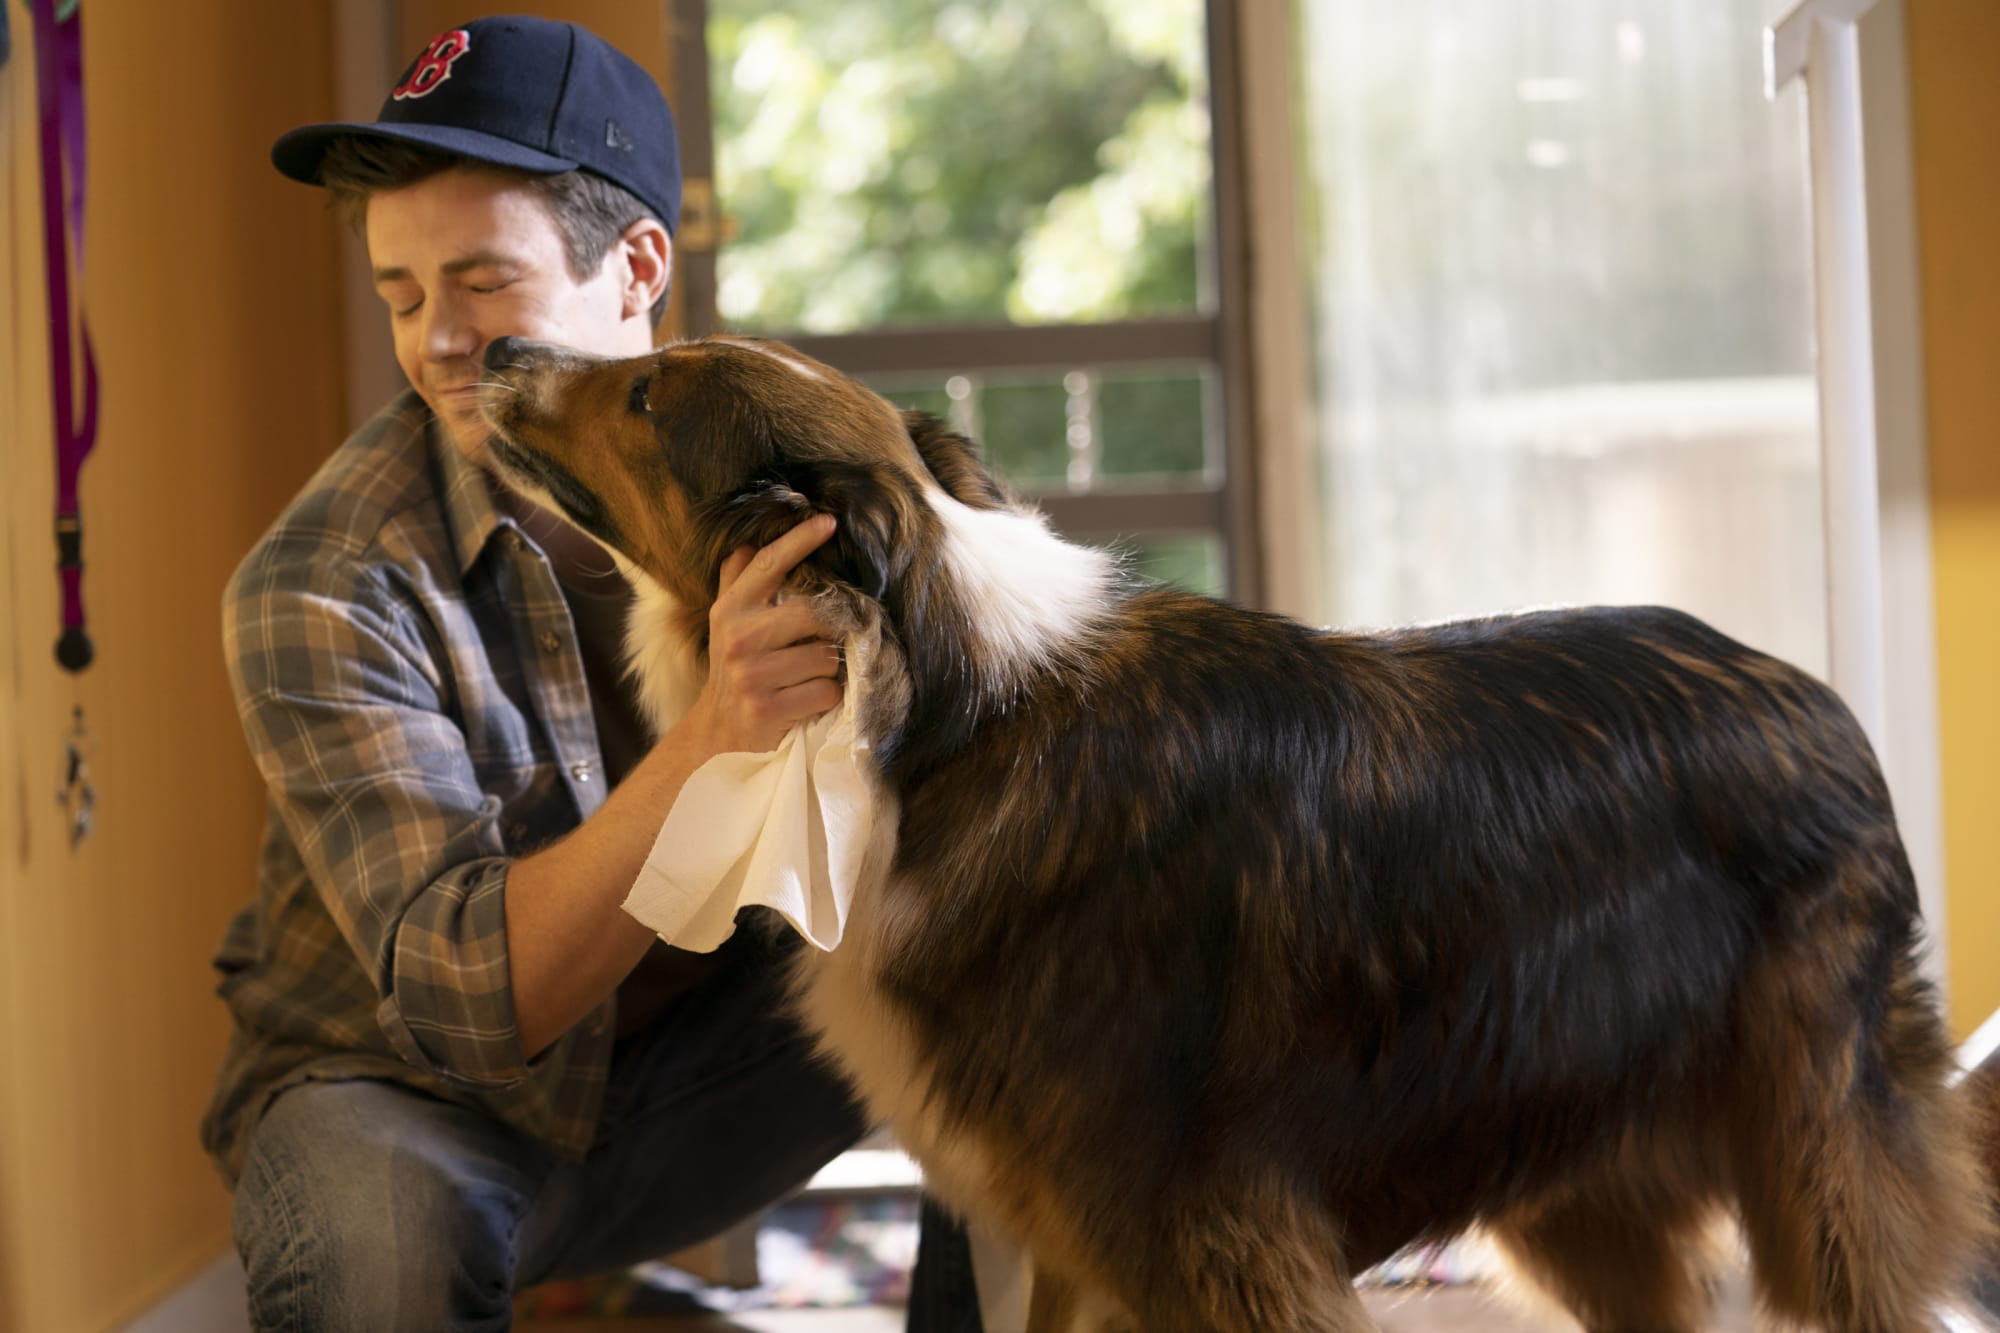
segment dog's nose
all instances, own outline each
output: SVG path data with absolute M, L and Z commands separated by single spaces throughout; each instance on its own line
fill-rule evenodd
M 527 359 L 525 354 L 529 344 L 527 340 L 509 336 L 494 339 L 485 350 L 484 363 L 487 369 L 496 371 L 525 366 Z

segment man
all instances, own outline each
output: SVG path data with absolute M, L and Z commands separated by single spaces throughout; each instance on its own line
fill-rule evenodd
M 783 946 L 745 930 L 710 957 L 670 951 L 620 908 L 681 784 L 713 754 L 765 748 L 838 701 L 837 655 L 800 604 L 775 600 L 785 573 L 831 533 L 831 519 L 815 520 L 722 566 L 707 685 L 685 718 L 648 746 L 617 661 L 629 590 L 602 553 L 575 531 L 512 498 L 485 473 L 488 432 L 472 400 L 486 345 L 500 335 L 557 341 L 609 356 L 648 350 L 667 294 L 681 183 L 671 113 L 639 66 L 583 29 L 531 18 L 486 18 L 437 37 L 407 70 L 373 122 L 305 127 L 278 140 L 272 159 L 288 177 L 325 186 L 362 233 L 410 388 L 335 452 L 244 561 L 224 594 L 225 645 L 241 718 L 270 796 L 257 899 L 234 920 L 216 961 L 237 1031 L 202 1132 L 236 1194 L 235 1225 L 257 1327 L 368 1330 L 506 1327 L 515 1289 L 543 1278 L 616 1269 L 696 1242 L 777 1199 L 863 1132 L 847 1089 L 816 1063 L 780 1003 Z M 926 1239 L 924 1299 L 941 1313 L 911 1327 L 974 1328 L 961 1251 Z

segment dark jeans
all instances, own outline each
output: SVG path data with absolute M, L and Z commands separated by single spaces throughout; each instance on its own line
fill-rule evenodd
M 617 1047 L 595 1146 L 583 1163 L 564 1162 L 482 1114 L 385 1081 L 307 1083 L 280 1094 L 255 1129 L 235 1203 L 233 1228 L 248 1278 L 251 1319 L 258 1330 L 505 1330 L 517 1288 L 550 1278 L 612 1271 L 692 1245 L 782 1198 L 865 1132 L 864 1120 L 844 1085 L 810 1057 L 809 1040 L 779 1011 L 780 960 L 746 931 L 728 943 L 729 963 L 678 997 L 657 1022 Z M 912 1333 L 978 1333 L 978 1315 L 964 1236 L 927 1208 L 915 1284 L 926 1306 L 909 1314 Z

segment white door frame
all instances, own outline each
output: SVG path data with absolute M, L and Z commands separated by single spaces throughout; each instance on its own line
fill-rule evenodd
M 1931 974 L 1944 981 L 1944 868 L 1930 513 L 1904 0 L 1805 0 L 1765 32 L 1766 91 L 1774 98 L 1795 80 L 1803 84 L 1809 125 L 1819 398 L 1826 528 L 1831 679 L 1862 722 L 1882 759 L 1931 933 Z

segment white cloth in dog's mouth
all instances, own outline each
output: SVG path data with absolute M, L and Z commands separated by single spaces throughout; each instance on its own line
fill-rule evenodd
M 776 909 L 813 945 L 829 952 L 839 943 L 871 849 L 884 850 L 893 837 L 896 809 L 880 790 L 856 723 L 880 631 L 873 626 L 845 643 L 846 682 L 840 706 L 790 731 L 776 749 L 765 753 L 728 753 L 712 757 L 685 782 L 623 906 L 625 911 L 673 946 L 706 953 L 731 937 L 738 908 L 757 904 Z

